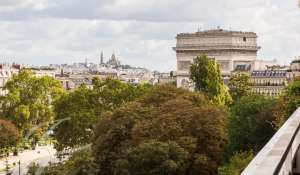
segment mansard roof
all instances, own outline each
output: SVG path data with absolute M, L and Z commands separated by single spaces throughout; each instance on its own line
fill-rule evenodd
M 287 73 L 287 71 L 283 70 L 266 70 L 262 71 L 253 71 L 251 74 L 252 77 L 286 77 Z
M 290 63 L 300 63 L 300 59 L 296 59 L 298 60 L 294 60 Z

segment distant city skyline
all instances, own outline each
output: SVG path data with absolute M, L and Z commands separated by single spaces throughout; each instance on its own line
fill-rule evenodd
M 142 1 L 138 0 L 91 0 L 87 1 L 77 0 L 0 0 L 0 30 L 1 34 L 0 43 L 0 62 L 16 62 L 31 65 L 41 65 L 84 62 L 86 58 L 91 62 L 98 63 L 102 49 L 107 60 L 114 51 L 122 63 L 148 68 L 152 70 L 167 71 L 176 70 L 176 58 L 175 53 L 172 49 L 176 42 L 175 37 L 178 33 L 189 32 L 194 32 L 198 30 L 212 29 L 218 26 L 225 29 L 234 30 L 252 31 L 258 34 L 258 44 L 263 48 L 259 51 L 258 59 L 276 59 L 282 64 L 288 64 L 293 59 L 300 54 L 300 10 L 298 6 L 298 0 L 254 0 L 250 1 L 230 0 L 167 0 L 163 1 L 157 0 Z

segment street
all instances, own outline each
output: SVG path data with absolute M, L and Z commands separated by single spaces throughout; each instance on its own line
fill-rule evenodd
M 55 156 L 56 150 L 51 146 L 41 146 L 36 148 L 36 150 L 27 150 L 21 153 L 20 152 L 18 156 L 9 156 L 8 158 L 8 162 L 11 168 L 15 163 L 16 167 L 15 165 L 11 170 L 12 170 L 12 175 L 19 175 L 19 168 L 18 162 L 20 161 L 20 166 L 21 172 L 20 174 L 24 174 L 27 170 L 27 166 L 34 162 L 39 164 L 43 166 L 46 166 L 51 160 L 51 162 L 55 162 L 56 160 Z M 0 171 L 1 169 L 0 175 L 5 175 L 6 173 L 4 170 L 6 166 L 6 160 L 5 158 L 0 160 Z

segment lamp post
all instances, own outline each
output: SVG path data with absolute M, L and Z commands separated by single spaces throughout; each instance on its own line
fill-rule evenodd
M 18 163 L 19 169 L 19 175 L 21 175 L 21 161 L 19 159 Z
M 6 169 L 5 167 L 6 173 L 8 175 L 10 174 L 9 170 L 10 171 L 9 165 L 7 157 L 6 158 L 5 163 Z

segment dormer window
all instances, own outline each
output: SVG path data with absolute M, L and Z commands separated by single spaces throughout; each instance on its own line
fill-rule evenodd
M 247 38 L 245 37 L 243 37 L 243 41 L 246 42 L 247 40 Z

